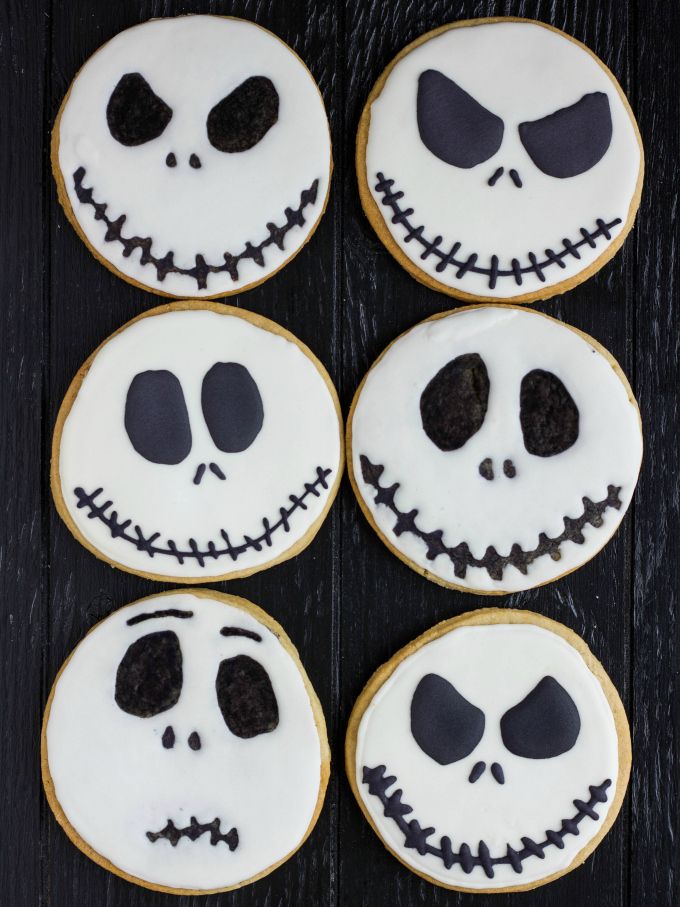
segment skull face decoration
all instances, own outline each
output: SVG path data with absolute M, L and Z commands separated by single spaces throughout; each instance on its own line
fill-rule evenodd
M 323 365 L 291 335 L 268 320 L 217 303 L 178 303 L 134 320 L 102 345 L 75 378 L 60 411 L 53 445 L 52 486 L 58 510 L 78 539 L 101 557 L 123 568 L 153 578 L 181 578 L 191 581 L 246 575 L 295 555 L 311 541 L 329 509 L 337 490 L 343 465 L 341 421 L 337 396 Z
M 631 227 L 640 199 L 643 165 L 639 133 L 628 104 L 613 75 L 586 47 L 556 29 L 531 21 L 479 20 L 451 25 L 422 37 L 398 56 L 379 80 L 366 105 L 358 135 L 358 174 L 364 210 L 388 248 L 413 276 L 439 290 L 465 299 L 531 300 L 550 297 L 584 280 L 613 256 Z
M 624 709 L 608 677 L 582 641 L 563 626 L 534 614 L 486 609 L 440 624 L 403 650 L 377 672 L 360 697 L 350 720 L 347 743 L 347 770 L 358 803 L 387 847 L 407 866 L 432 881 L 450 888 L 500 890 L 536 887 L 584 861 L 613 823 L 624 795 L 630 768 L 630 739 Z
M 420 324 L 399 338 L 376 362 L 358 390 L 348 422 L 352 481 L 362 509 L 387 545 L 416 570 L 442 584 L 465 590 L 497 593 L 525 589 L 554 580 L 585 563 L 604 546 L 620 524 L 635 488 L 642 452 L 639 412 L 623 372 L 595 340 L 547 316 L 517 307 L 483 306 L 459 310 Z
M 273 34 L 250 22 L 214 16 L 186 16 L 151 21 L 124 31 L 98 50 L 79 71 L 63 104 L 53 134 L 53 163 L 61 201 L 68 216 L 95 254 L 121 276 L 151 290 L 171 296 L 219 296 L 239 292 L 265 280 L 293 257 L 311 236 L 323 212 L 329 189 L 331 154 L 329 131 L 323 102 L 313 78 L 297 55 Z
M 139 884 L 200 891 L 231 888 L 275 868 L 302 844 L 317 820 L 329 774 L 329 753 L 322 710 L 293 646 L 279 624 L 245 600 L 201 590 L 196 594 L 180 591 L 142 600 L 118 611 L 96 626 L 77 647 L 57 677 L 47 706 L 43 730 L 43 777 L 50 805 L 71 839 L 97 862 Z

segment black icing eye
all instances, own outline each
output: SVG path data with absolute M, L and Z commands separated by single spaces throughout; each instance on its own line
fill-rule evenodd
M 207 132 L 210 143 L 219 151 L 232 153 L 245 151 L 255 146 L 278 120 L 279 96 L 271 80 L 261 76 L 254 76 L 247 79 L 213 107 L 207 117 Z
M 216 682 L 216 690 L 219 707 L 227 727 L 234 735 L 245 739 L 273 731 L 278 725 L 279 717 L 277 700 L 269 676 L 260 663 L 246 655 L 239 655 L 222 661 L 219 666 Z
M 264 418 L 263 404 L 257 385 L 248 370 L 243 365 L 233 362 L 215 364 L 205 375 L 202 386 L 201 400 L 204 417 L 214 443 L 223 452 L 241 452 L 251 445 L 261 430 Z
M 163 133 L 173 115 L 172 109 L 159 97 L 155 94 L 146 80 L 138 73 L 127 73 L 121 77 L 110 97 L 107 105 L 106 114 L 109 130 L 114 139 L 126 146 L 137 146 L 157 138 Z
M 579 735 L 581 724 L 578 710 L 573 700 L 563 687 L 552 676 L 545 676 L 521 702 L 506 712 L 502 717 L 500 723 L 501 734 L 504 745 L 513 755 L 533 759 L 546 759 L 561 755 L 573 747 Z
M 551 372 L 535 369 L 525 375 L 521 382 L 520 397 L 520 422 L 526 449 L 531 454 L 542 457 L 550 457 L 564 452 L 576 442 L 579 434 L 579 411 L 573 399 L 560 379 Z
M 610 144 L 612 135 L 612 123 L 608 96 L 600 91 L 584 95 L 577 103 L 535 121 L 521 123 L 518 128 L 521 141 L 534 164 L 547 175 L 558 178 L 570 178 L 591 169 L 605 154 Z
M 156 464 L 175 465 L 183 461 L 191 450 L 192 440 L 189 418 L 183 393 L 179 380 L 173 373 L 165 370 L 139 372 L 133 379 L 128 390 L 125 407 L 125 429 L 135 450 L 146 459 Z
M 436 70 L 426 70 L 420 76 L 418 82 L 417 105 L 417 119 L 420 138 L 430 152 L 446 163 L 462 168 L 471 168 L 487 160 L 495 154 L 501 146 L 504 130 L 504 121 L 480 104 L 453 81 Z
M 437 674 L 427 674 L 420 680 L 412 698 L 410 714 L 411 732 L 420 749 L 442 766 L 462 759 L 471 753 L 482 738 L 485 725 L 484 713 L 460 695 L 452 684 Z
M 137 717 L 148 718 L 172 708 L 179 700 L 183 680 L 182 655 L 177 635 L 171 631 L 159 631 L 142 636 L 129 646 L 117 670 L 115 686 L 115 701 L 122 710 Z
M 462 354 L 446 364 L 430 381 L 420 396 L 420 410 L 423 428 L 429 439 L 442 451 L 452 451 L 460 448 L 481 428 L 487 411 L 490 383 L 485 363 L 477 353 Z

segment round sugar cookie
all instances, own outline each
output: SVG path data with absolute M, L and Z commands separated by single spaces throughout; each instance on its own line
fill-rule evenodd
M 57 510 L 77 539 L 98 557 L 128 571 L 158 580 L 196 582 L 245 576 L 294 556 L 312 542 L 336 495 L 344 463 L 343 429 L 337 394 L 324 367 L 304 344 L 275 323 L 240 309 L 206 301 L 189 301 L 160 306 L 124 325 L 94 352 L 75 376 L 60 409 L 53 437 L 51 483 Z
M 532 301 L 557 295 L 590 277 L 616 253 L 633 224 L 642 188 L 644 150 L 629 103 L 611 72 L 587 47 L 558 29 L 529 19 L 495 18 L 456 22 L 427 33 L 402 50 L 382 74 L 370 94 L 358 126 L 357 171 L 363 209 L 388 250 L 412 276 L 436 290 L 470 301 Z
M 329 193 L 332 160 L 329 127 L 322 98 L 312 75 L 294 51 L 275 35 L 250 21 L 206 14 L 152 20 L 124 31 L 103 45 L 79 70 L 61 106 L 52 135 L 52 166 L 64 212 L 93 254 L 118 276 L 151 292 L 177 297 L 216 297 L 241 292 L 263 282 L 292 259 L 312 235 L 324 211 Z
M 439 624 L 398 652 L 372 676 L 351 713 L 346 742 L 346 768 L 352 790 L 365 816 L 388 850 L 411 870 L 437 885 L 461 891 L 494 892 L 527 890 L 546 883 L 579 866 L 598 845 L 617 817 L 625 793 L 631 766 L 630 732 L 622 703 L 607 674 L 581 638 L 562 625 L 532 612 L 497 609 L 481 609 Z
M 145 598 L 118 610 L 94 627 L 78 645 L 57 675 L 46 706 L 41 741 L 42 777 L 49 805 L 70 839 L 89 857 L 108 870 L 144 887 L 175 893 L 197 894 L 233 889 L 264 876 L 288 859 L 303 843 L 315 825 L 322 806 L 330 770 L 330 758 L 323 712 L 297 652 L 280 625 L 261 609 L 241 598 L 201 589 L 173 591 Z
M 564 323 L 529 309 L 504 305 L 484 305 L 458 309 L 420 323 L 393 342 L 373 365 L 357 390 L 348 419 L 347 450 L 351 482 L 365 516 L 387 546 L 411 567 L 439 584 L 465 591 L 494 594 L 519 591 L 547 583 L 578 568 L 596 554 L 615 533 L 632 498 L 641 462 L 642 442 L 639 411 L 628 382 L 615 360 L 597 341 Z

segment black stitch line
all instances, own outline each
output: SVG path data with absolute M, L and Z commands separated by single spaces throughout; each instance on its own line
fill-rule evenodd
M 500 857 L 491 857 L 488 847 L 483 840 L 478 843 L 478 856 L 472 855 L 469 845 L 462 842 L 459 852 L 453 852 L 449 836 L 441 837 L 439 848 L 428 843 L 426 839 L 435 833 L 434 827 L 422 828 L 416 819 L 406 820 L 403 815 L 413 812 L 413 808 L 401 800 L 403 792 L 400 788 L 388 796 L 386 790 L 398 781 L 395 776 L 385 777 L 386 766 L 380 765 L 373 768 L 363 767 L 362 780 L 368 787 L 369 793 L 378 797 L 383 807 L 384 815 L 395 822 L 404 836 L 404 847 L 416 849 L 421 856 L 429 854 L 441 859 L 448 870 L 457 862 L 467 875 L 476 867 L 481 867 L 489 878 L 494 878 L 494 867 L 500 865 L 510 865 L 517 874 L 522 873 L 522 862 L 532 855 L 543 859 L 547 848 L 552 845 L 564 848 L 564 836 L 579 834 L 579 825 L 586 816 L 596 820 L 600 818 L 594 809 L 595 805 L 608 802 L 607 791 L 612 782 L 609 778 L 596 786 L 589 786 L 590 798 L 587 803 L 577 799 L 573 801 L 577 811 L 573 817 L 561 820 L 561 829 L 546 831 L 546 841 L 538 843 L 527 837 L 522 838 L 523 848 L 517 852 L 508 843 L 506 856 Z
M 88 495 L 81 486 L 74 489 L 78 509 L 87 507 L 89 511 L 87 515 L 89 519 L 96 518 L 109 528 L 112 538 L 120 537 L 133 544 L 138 550 L 146 552 L 152 559 L 156 554 L 170 555 L 176 558 L 181 566 L 186 558 L 194 558 L 200 567 L 204 567 L 206 557 L 216 559 L 227 553 L 233 561 L 250 549 L 261 551 L 263 541 L 271 546 L 271 537 L 275 531 L 282 527 L 286 533 L 290 530 L 289 519 L 297 509 L 307 510 L 305 499 L 310 495 L 320 497 L 319 486 L 326 490 L 328 489 L 327 479 L 333 470 L 316 467 L 316 478 L 313 483 L 304 483 L 305 491 L 301 496 L 289 495 L 293 507 L 279 509 L 280 518 L 273 525 L 263 518 L 263 534 L 254 539 L 244 534 L 244 542 L 236 547 L 232 545 L 225 530 L 219 530 L 225 543 L 225 549 L 217 549 L 213 541 L 209 542 L 207 550 L 201 551 L 194 539 L 189 539 L 189 550 L 180 550 L 173 539 L 168 539 L 166 548 L 152 544 L 161 535 L 158 531 L 147 538 L 139 526 L 135 525 L 136 537 L 125 531 L 123 527 L 129 525 L 129 520 L 122 524 L 118 522 L 116 510 L 106 515 L 106 510 L 113 504 L 110 500 L 101 505 L 97 504 L 96 499 L 104 489 L 100 487 Z
M 414 227 L 408 218 L 415 213 L 413 208 L 401 209 L 397 201 L 405 194 L 400 191 L 394 193 L 390 191 L 395 181 L 386 178 L 382 172 L 377 172 L 375 190 L 383 195 L 381 200 L 382 204 L 390 207 L 393 213 L 392 224 L 402 223 L 407 231 L 406 241 L 414 239 L 431 254 L 440 259 L 434 269 L 440 273 L 450 265 L 456 268 L 456 277 L 461 278 L 468 272 L 489 276 L 489 288 L 494 290 L 498 277 L 513 277 L 518 286 L 522 284 L 522 275 L 531 273 L 538 275 L 540 280 L 542 271 L 554 263 L 563 268 L 567 267 L 563 260 L 570 255 L 578 259 L 582 258 L 577 249 L 586 244 L 595 249 L 595 240 L 601 236 L 608 240 L 612 239 L 610 230 L 622 222 L 620 217 L 608 223 L 599 218 L 596 220 L 597 230 L 590 232 L 583 226 L 580 231 L 582 238 L 574 243 L 567 239 L 563 240 L 564 248 L 556 253 L 551 249 L 545 249 L 545 260 L 540 262 L 529 254 L 529 264 L 522 266 L 517 259 L 512 259 L 511 269 L 498 269 L 498 256 L 492 256 L 491 266 L 487 268 L 476 264 L 477 256 L 474 252 L 465 260 L 455 258 L 456 254 L 461 244 L 456 242 L 449 253 L 444 252 L 433 243 L 423 237 L 424 226 Z M 473 265 L 468 264 L 474 256 Z
M 165 827 L 159 832 L 146 832 L 147 839 L 153 843 L 160 839 L 167 839 L 174 848 L 182 837 L 187 837 L 193 842 L 206 833 L 210 833 L 210 844 L 214 846 L 223 841 L 233 853 L 239 843 L 238 830 L 234 827 L 224 834 L 220 830 L 221 821 L 216 817 L 211 823 L 198 823 L 196 818 L 192 816 L 189 825 L 183 828 L 177 828 L 169 818 Z
M 544 533 L 539 533 L 539 545 L 534 549 L 526 552 L 517 544 L 513 545 L 509 555 L 500 555 L 493 546 L 489 546 L 481 560 L 473 556 L 466 542 L 462 542 L 454 547 L 448 547 L 443 543 L 443 530 L 425 532 L 414 522 L 419 510 L 415 509 L 407 513 L 401 511 L 393 501 L 400 482 L 388 487 L 381 486 L 379 479 L 384 470 L 384 466 L 372 463 L 365 455 L 361 454 L 360 461 L 363 480 L 377 492 L 373 502 L 386 506 L 398 518 L 392 530 L 398 536 L 405 532 L 414 535 L 427 544 L 427 559 L 433 561 L 442 554 L 450 558 L 456 578 L 465 578 L 468 567 L 478 567 L 486 569 L 490 577 L 495 580 L 502 580 L 504 569 L 509 565 L 516 567 L 523 575 L 527 575 L 527 567 L 538 558 L 548 553 L 553 560 L 561 559 L 560 545 L 567 540 L 582 545 L 585 540 L 581 530 L 588 524 L 596 528 L 603 526 L 602 514 L 610 507 L 619 510 L 622 505 L 619 495 L 622 486 L 608 485 L 607 497 L 599 502 L 593 502 L 587 497 L 582 498 L 584 509 L 582 515 L 575 519 L 563 517 L 565 529 L 558 537 L 550 538 Z
M 153 264 L 156 270 L 156 279 L 161 283 L 169 272 L 195 278 L 199 290 L 207 288 L 207 274 L 228 272 L 234 282 L 239 281 L 238 266 L 244 260 L 251 259 L 264 268 L 264 257 L 261 251 L 273 244 L 283 251 L 285 235 L 294 227 L 301 227 L 306 223 L 302 213 L 308 205 L 316 203 L 319 180 L 314 180 L 310 187 L 301 191 L 299 208 L 285 208 L 286 222 L 281 226 L 267 222 L 268 235 L 260 244 L 253 246 L 248 240 L 242 252 L 235 256 L 228 252 L 223 253 L 224 263 L 219 265 L 208 264 L 200 253 L 195 256 L 196 265 L 191 268 L 183 268 L 174 264 L 174 252 L 170 251 L 161 258 L 154 256 L 151 251 L 153 241 L 151 237 L 124 237 L 121 230 L 127 217 L 124 213 L 115 220 L 110 220 L 106 213 L 108 204 L 94 201 L 92 188 L 87 188 L 81 185 L 87 170 L 81 166 L 73 174 L 75 192 L 79 201 L 94 208 L 96 220 L 101 220 L 108 226 L 104 238 L 106 242 L 117 241 L 122 245 L 124 257 L 129 257 L 137 248 L 141 249 L 140 265 Z

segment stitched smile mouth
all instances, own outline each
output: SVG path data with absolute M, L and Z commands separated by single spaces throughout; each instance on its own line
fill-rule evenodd
M 398 201 L 406 195 L 402 190 L 392 191 L 395 181 L 378 172 L 376 178 L 375 190 L 382 194 L 381 203 L 392 211 L 391 223 L 403 225 L 405 233 L 402 241 L 407 244 L 414 240 L 423 250 L 419 259 L 426 260 L 431 254 L 439 259 L 434 271 L 441 273 L 451 266 L 455 270 L 455 278 L 460 279 L 468 272 L 488 276 L 488 289 L 495 289 L 498 279 L 513 278 L 517 286 L 522 286 L 524 275 L 531 274 L 546 283 L 545 270 L 557 268 L 566 269 L 565 258 L 581 259 L 580 249 L 586 245 L 593 249 L 602 236 L 606 242 L 612 240 L 611 229 L 622 223 L 620 217 L 606 223 L 602 218 L 595 219 L 596 229 L 591 231 L 583 225 L 575 239 L 563 238 L 561 249 L 546 248 L 540 256 L 531 251 L 527 254 L 527 261 L 523 263 L 517 258 L 511 259 L 509 268 L 500 266 L 499 255 L 491 255 L 488 268 L 479 262 L 480 255 L 473 253 L 466 257 L 460 252 L 462 243 L 456 240 L 449 248 L 448 252 L 440 247 L 444 239 L 440 234 L 431 239 L 426 239 L 424 225 L 416 225 L 411 218 L 416 214 L 413 207 L 401 208 Z
M 583 511 L 577 518 L 563 516 L 564 531 L 552 539 L 543 532 L 539 533 L 537 547 L 526 551 L 517 543 L 513 544 L 508 555 L 500 555 L 493 546 L 489 546 L 482 558 L 478 559 L 471 552 L 467 542 L 462 542 L 453 547 L 446 546 L 443 539 L 444 530 L 425 531 L 416 523 L 417 509 L 406 512 L 399 509 L 394 500 L 401 483 L 385 486 L 380 484 L 380 479 L 385 467 L 371 462 L 363 453 L 360 458 L 363 481 L 376 491 L 374 503 L 388 508 L 397 519 L 392 531 L 398 537 L 405 533 L 416 536 L 427 545 L 426 559 L 433 561 L 443 555 L 451 561 L 456 578 L 465 579 L 468 567 L 484 568 L 492 580 L 502 580 L 505 568 L 511 564 L 525 576 L 531 564 L 540 557 L 548 554 L 554 562 L 561 560 L 561 545 L 568 541 L 580 545 L 586 541 L 582 531 L 588 524 L 599 529 L 603 524 L 603 513 L 610 508 L 618 510 L 623 506 L 619 496 L 622 486 L 608 485 L 606 498 L 596 503 L 586 497 L 582 497 Z
M 221 832 L 221 821 L 218 817 L 209 823 L 200 824 L 193 815 L 188 826 L 181 828 L 177 828 L 171 819 L 168 819 L 166 826 L 158 832 L 147 831 L 146 836 L 150 842 L 154 843 L 161 839 L 169 841 L 172 846 L 176 847 L 180 839 L 186 838 L 193 842 L 205 834 L 210 834 L 210 845 L 215 846 L 223 841 L 232 852 L 238 847 L 239 839 L 237 828 L 233 827 L 226 833 Z
M 290 530 L 290 518 L 300 510 L 307 510 L 309 496 L 319 498 L 322 493 L 319 489 L 328 490 L 328 477 L 333 470 L 317 467 L 315 480 L 304 484 L 304 492 L 299 495 L 289 494 L 290 506 L 279 507 L 278 516 L 271 522 L 266 518 L 262 519 L 263 531 L 254 538 L 244 534 L 242 541 L 234 546 L 225 529 L 220 530 L 220 539 L 217 543 L 211 540 L 202 549 L 192 537 L 188 541 L 188 548 L 179 548 L 172 538 L 163 543 L 158 541 L 162 535 L 159 531 L 148 534 L 130 519 L 121 520 L 111 500 L 96 501 L 103 492 L 102 486 L 88 494 L 81 486 L 74 489 L 78 509 L 87 508 L 88 519 L 97 519 L 107 527 L 112 539 L 121 538 L 140 551 L 145 551 L 152 559 L 156 554 L 172 556 L 181 565 L 187 559 L 194 559 L 202 569 L 207 559 L 217 559 L 227 554 L 233 562 L 248 550 L 261 551 L 265 545 L 271 548 L 273 535 L 281 529 L 287 534 Z
M 413 812 L 413 808 L 402 800 L 403 791 L 398 789 L 388 796 L 387 789 L 397 782 L 396 776 L 386 776 L 386 766 L 380 765 L 373 768 L 363 767 L 362 782 L 368 786 L 369 793 L 380 799 L 385 817 L 393 820 L 404 836 L 404 847 L 416 850 L 422 856 L 429 854 L 440 859 L 447 870 L 457 863 L 469 875 L 476 867 L 481 867 L 488 878 L 494 878 L 496 865 L 510 865 L 516 874 L 522 874 L 524 861 L 533 856 L 544 860 L 546 850 L 554 846 L 562 850 L 565 846 L 564 839 L 570 835 L 579 835 L 581 823 L 587 818 L 597 821 L 601 818 L 595 810 L 596 805 L 606 803 L 611 780 L 607 779 L 599 785 L 589 785 L 590 797 L 588 801 L 573 799 L 576 814 L 561 821 L 559 829 L 545 831 L 545 841 L 537 842 L 528 837 L 521 837 L 522 849 L 517 851 L 508 842 L 505 855 L 494 857 L 483 839 L 478 843 L 478 852 L 476 857 L 467 843 L 461 843 L 457 852 L 453 848 L 451 838 L 445 835 L 441 837 L 439 848 L 426 840 L 436 833 L 435 827 L 422 827 L 416 819 L 406 820 L 404 816 Z
M 152 253 L 153 237 L 125 236 L 122 231 L 127 217 L 124 213 L 112 220 L 107 214 L 108 204 L 94 200 L 94 188 L 82 185 L 87 170 L 80 166 L 73 174 L 74 190 L 79 201 L 94 208 L 94 220 L 101 220 L 106 225 L 105 242 L 117 242 L 122 246 L 124 258 L 130 257 L 137 248 L 141 250 L 140 265 L 152 264 L 156 271 L 156 279 L 161 283 L 169 273 L 173 273 L 194 278 L 198 289 L 206 289 L 208 274 L 228 272 L 233 282 L 239 281 L 239 266 L 243 261 L 252 260 L 261 268 L 265 267 L 264 250 L 273 245 L 283 252 L 288 231 L 296 227 L 303 227 L 306 221 L 302 211 L 316 202 L 319 182 L 318 178 L 306 189 L 302 190 L 298 207 L 294 209 L 288 207 L 284 209 L 285 222 L 280 226 L 272 222 L 266 224 L 267 236 L 256 245 L 247 240 L 241 251 L 236 254 L 227 251 L 223 252 L 223 262 L 216 264 L 207 263 L 202 254 L 195 254 L 195 265 L 188 269 L 175 264 L 173 250 L 159 256 Z

